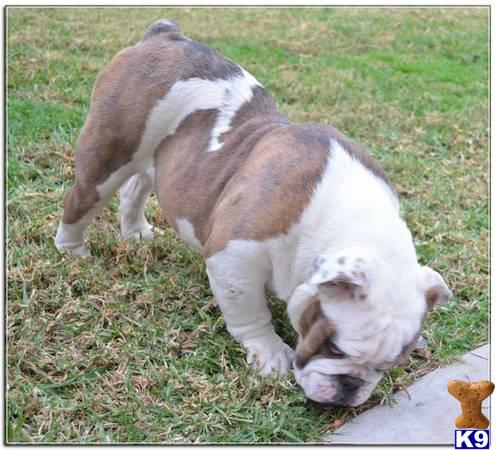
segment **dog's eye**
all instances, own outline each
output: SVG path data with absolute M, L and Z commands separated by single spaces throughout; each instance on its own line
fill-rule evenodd
M 342 358 L 346 355 L 330 340 L 327 341 L 326 349 L 329 355 L 334 358 Z

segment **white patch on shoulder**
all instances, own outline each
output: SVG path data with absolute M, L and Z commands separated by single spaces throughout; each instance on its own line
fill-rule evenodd
M 397 218 L 399 210 L 399 203 L 397 197 L 384 180 L 374 174 L 357 159 L 344 149 L 338 141 L 331 139 L 330 144 L 330 152 L 327 167 L 310 206 L 308 213 L 313 209 L 319 211 L 318 206 L 326 206 L 333 205 L 334 214 L 327 216 L 326 220 L 332 219 L 336 220 L 350 220 L 349 214 L 359 214 L 365 207 L 367 212 L 374 210 L 388 214 L 392 213 Z
M 176 220 L 176 226 L 179 234 L 182 239 L 189 245 L 194 249 L 201 252 L 202 250 L 202 245 L 198 239 L 197 239 L 193 225 L 189 221 L 184 218 L 180 218 Z

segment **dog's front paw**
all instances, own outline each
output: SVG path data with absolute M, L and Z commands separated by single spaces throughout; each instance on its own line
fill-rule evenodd
M 244 343 L 248 352 L 247 361 L 251 367 L 263 375 L 271 374 L 274 370 L 280 376 L 285 375 L 292 365 L 294 358 L 294 351 L 280 339 L 272 341 L 262 338 L 256 338 Z

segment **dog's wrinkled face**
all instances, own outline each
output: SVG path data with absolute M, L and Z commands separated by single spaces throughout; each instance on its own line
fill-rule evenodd
M 396 266 L 392 272 L 372 254 L 359 248 L 348 248 L 338 253 L 319 257 L 314 264 L 314 273 L 306 283 L 298 287 L 288 305 L 288 312 L 293 325 L 300 335 L 296 351 L 295 373 L 296 381 L 304 390 L 307 397 L 317 402 L 341 405 L 357 406 L 368 399 L 384 371 L 406 360 L 418 340 L 426 313 L 433 305 L 450 297 L 451 293 L 440 276 L 431 269 L 416 265 L 407 272 Z

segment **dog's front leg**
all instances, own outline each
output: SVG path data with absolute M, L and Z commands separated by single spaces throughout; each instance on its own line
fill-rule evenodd
M 260 259 L 244 254 L 237 249 L 233 249 L 228 247 L 207 259 L 207 273 L 214 296 L 221 309 L 228 330 L 233 337 L 244 346 L 248 353 L 247 362 L 262 374 L 269 374 L 274 370 L 281 375 L 285 374 L 291 366 L 294 352 L 276 333 L 271 322 L 272 317 L 267 305 L 264 289 L 270 270 L 266 265 L 260 263 Z

